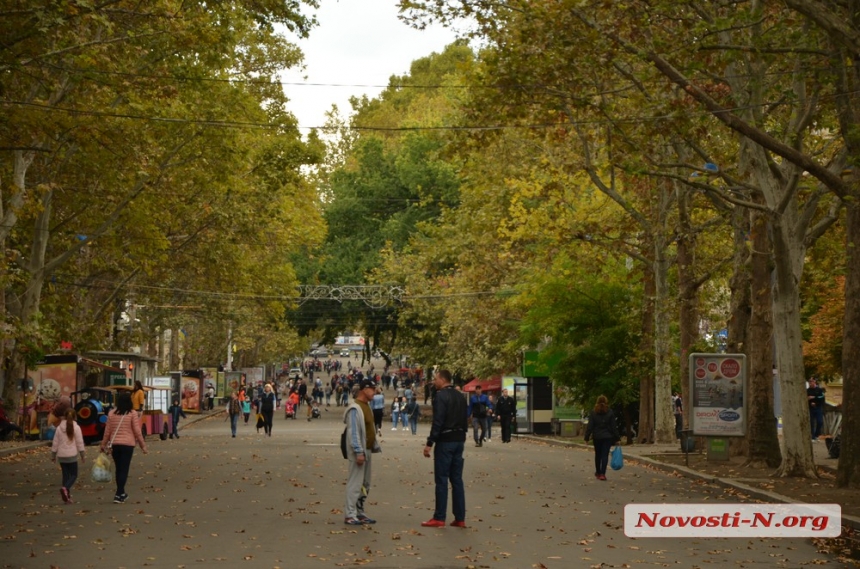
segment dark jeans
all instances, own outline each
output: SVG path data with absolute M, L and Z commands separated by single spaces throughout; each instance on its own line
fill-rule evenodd
M 70 463 L 60 462 L 62 477 L 62 487 L 66 488 L 70 492 L 78 476 L 78 461 Z
M 817 440 L 820 435 L 823 428 L 823 410 L 819 407 L 810 410 L 810 419 L 812 434 L 812 439 Z
M 112 455 L 115 465 L 116 494 L 120 495 L 125 493 L 125 486 L 128 476 L 131 462 L 134 450 L 134 446 L 124 445 L 113 445 L 112 450 Z
M 375 426 L 378 432 L 382 427 L 383 417 L 384 413 L 384 409 L 373 409 L 372 411 L 373 413 Z
M 613 441 L 610 439 L 594 439 L 593 442 L 595 453 L 595 475 L 605 475 L 608 463 L 609 454 Z
M 476 417 L 472 416 L 471 420 L 473 428 L 473 436 L 476 443 L 481 443 L 486 437 L 486 433 L 487 417 Z M 480 436 L 479 433 L 479 427 L 480 429 Z
M 501 424 L 502 440 L 504 442 L 510 442 L 511 438 L 512 417 L 502 417 L 500 420 Z
M 262 414 L 264 422 L 264 431 L 268 434 L 272 433 L 273 419 L 273 410 L 263 410 Z
M 231 432 L 233 436 L 235 436 L 237 432 L 237 426 L 239 417 L 238 413 L 234 415 L 229 415 L 231 426 Z M 246 423 L 247 421 L 247 413 L 246 415 Z
M 458 521 L 464 521 L 466 512 L 465 499 L 465 491 L 463 479 L 464 461 L 463 455 L 464 447 L 464 442 L 439 442 L 434 447 L 435 493 L 435 506 L 434 519 L 444 521 L 446 517 L 449 480 L 451 486 L 454 518 Z

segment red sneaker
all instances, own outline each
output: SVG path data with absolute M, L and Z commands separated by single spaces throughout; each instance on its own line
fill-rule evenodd
M 450 526 L 454 527 L 465 528 L 467 527 L 465 521 L 463 520 L 455 520 L 450 523 Z
M 426 527 L 444 527 L 445 525 L 445 521 L 443 520 L 438 520 L 434 518 L 427 521 L 421 523 L 421 526 Z

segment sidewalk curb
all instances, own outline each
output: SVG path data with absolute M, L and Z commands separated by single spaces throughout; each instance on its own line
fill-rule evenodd
M 734 480 L 717 477 L 700 472 L 684 466 L 669 464 L 643 456 L 630 450 L 635 447 L 622 446 L 626 459 L 644 464 L 667 473 L 677 473 L 686 477 L 716 484 L 725 488 L 731 488 L 742 491 L 753 498 L 772 503 L 805 503 L 800 500 L 790 498 L 780 494 L 756 488 Z M 586 449 L 590 449 L 591 445 L 572 441 L 568 442 L 528 435 L 519 435 L 525 440 L 541 442 L 558 446 Z M 851 527 L 854 531 L 860 531 L 860 518 L 842 514 L 842 525 Z
M 50 446 L 52 441 L 30 441 L 18 446 L 0 449 L 0 458 L 24 452 L 28 450 L 35 449 L 44 446 Z M 185 428 L 193 424 L 211 417 L 218 416 L 225 411 L 221 409 L 212 412 L 196 414 L 190 417 L 180 424 L 179 429 L 180 433 Z M 157 436 L 147 437 L 147 443 L 160 439 Z

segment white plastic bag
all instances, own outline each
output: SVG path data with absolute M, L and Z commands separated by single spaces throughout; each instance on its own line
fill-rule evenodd
M 113 464 L 108 455 L 100 452 L 94 461 L 91 473 L 91 481 L 98 483 L 109 483 L 113 481 Z

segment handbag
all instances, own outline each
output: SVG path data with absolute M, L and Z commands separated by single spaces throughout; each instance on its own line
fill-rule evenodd
M 614 470 L 619 470 L 623 468 L 623 457 L 622 450 L 620 445 L 616 445 L 612 452 L 610 467 Z

